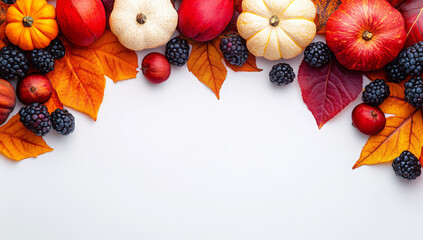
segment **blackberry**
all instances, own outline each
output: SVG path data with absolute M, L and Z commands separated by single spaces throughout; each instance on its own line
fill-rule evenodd
M 384 100 L 389 97 L 390 93 L 389 87 L 385 82 L 384 80 L 380 79 L 376 79 L 376 80 L 370 83 L 366 86 L 362 96 L 362 101 L 367 104 L 373 106 L 377 106 L 383 103 Z
M 2 0 L 4 3 L 9 4 L 13 4 L 17 1 L 15 0 Z
M 289 64 L 285 63 L 280 63 L 273 66 L 272 69 L 269 74 L 270 80 L 273 83 L 280 86 L 281 85 L 286 85 L 290 83 L 292 83 L 295 78 L 295 73 L 294 73 L 292 68 Z
M 409 80 L 409 81 L 405 83 L 405 91 L 404 89 L 405 96 L 405 100 L 409 103 L 415 108 L 419 108 L 423 106 L 423 81 L 421 77 L 414 77 Z
M 405 69 L 402 65 L 399 64 L 399 59 L 398 56 L 395 60 L 389 63 L 385 66 L 385 69 L 390 80 L 395 83 L 398 83 L 406 79 L 407 75 L 407 73 Z
M 189 51 L 190 49 L 187 41 L 178 37 L 175 37 L 168 42 L 166 46 L 166 50 L 165 55 L 171 65 L 182 66 L 188 61 L 189 57 Z
M 407 48 L 399 55 L 399 65 L 402 66 L 405 70 L 406 74 L 408 74 L 414 76 L 418 76 L 422 74 L 423 70 L 423 42 L 418 42 Z
M 415 155 L 408 151 L 403 151 L 400 155 L 400 156 L 393 160 L 392 166 L 394 170 L 396 175 L 404 178 L 409 180 L 413 180 L 420 176 L 421 174 L 421 164 L 419 160 Z
M 68 135 L 74 131 L 75 127 L 75 119 L 73 115 L 65 109 L 56 109 L 51 115 L 51 120 L 53 129 L 57 131 L 61 134 L 64 135 Z
M 59 38 L 55 38 L 57 39 L 52 40 L 47 49 L 53 57 L 53 58 L 58 59 L 60 59 L 64 57 L 65 55 L 65 47 L 62 42 Z
M 14 80 L 19 80 L 25 77 L 29 70 L 29 63 L 28 59 L 23 51 L 19 47 L 12 45 L 4 47 L 0 50 L 0 77 L 9 81 Z
M 321 67 L 327 64 L 331 61 L 332 57 L 332 53 L 331 51 L 326 44 L 320 41 L 318 42 L 314 42 L 307 46 L 304 52 L 304 59 L 310 66 L 315 67 Z
M 20 120 L 26 128 L 34 133 L 39 136 L 44 136 L 50 131 L 52 123 L 51 122 L 49 113 L 46 106 L 38 103 L 34 103 L 22 108 L 19 112 Z
M 32 64 L 34 68 L 42 73 L 48 73 L 54 70 L 55 62 L 55 60 L 51 53 L 46 49 L 35 49 L 30 52 L 30 57 Z
M 247 61 L 249 54 L 245 41 L 239 35 L 234 33 L 229 33 L 231 34 L 226 34 L 224 38 L 222 38 L 219 45 L 220 45 L 220 50 L 221 50 L 224 57 L 229 63 L 234 65 L 241 66 Z

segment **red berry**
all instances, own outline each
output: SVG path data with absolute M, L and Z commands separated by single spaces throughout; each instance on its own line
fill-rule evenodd
M 386 123 L 386 119 L 384 113 L 377 107 L 372 106 L 362 103 L 355 107 L 352 113 L 352 118 L 353 124 L 358 130 L 364 134 L 369 135 L 376 135 L 384 129 Z
M 171 67 L 169 62 L 164 55 L 156 52 L 153 52 L 144 57 L 142 64 L 142 71 L 145 77 L 151 82 L 156 84 L 161 83 L 165 81 L 169 78 L 171 71 Z
M 43 75 L 39 74 L 31 74 L 26 77 L 18 82 L 17 87 L 17 94 L 18 98 L 23 104 L 28 105 L 34 103 L 38 103 L 42 104 L 48 101 L 52 95 L 53 91 L 53 87 L 49 79 Z

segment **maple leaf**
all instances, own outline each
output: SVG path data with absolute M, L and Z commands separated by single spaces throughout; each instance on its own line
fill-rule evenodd
M 87 114 L 95 120 L 97 119 L 98 111 L 103 100 L 106 81 L 104 75 L 103 67 L 95 51 L 90 48 L 84 47 L 78 47 L 68 43 L 66 39 L 62 39 L 63 42 L 66 48 L 66 53 L 63 58 L 55 61 L 55 70 L 47 74 L 62 103 L 65 105 Z
M 57 108 L 62 109 L 63 109 L 63 105 L 58 96 L 56 90 L 53 89 L 53 93 L 50 99 L 44 104 L 47 108 L 49 112 L 50 113 L 54 112 Z
M 321 128 L 324 124 L 335 116 L 350 103 L 355 100 L 362 90 L 362 81 L 363 83 L 362 73 L 349 70 L 343 67 L 335 60 L 323 67 L 319 68 L 311 67 L 303 60 L 299 68 L 298 80 L 300 85 L 303 99 L 316 120 L 318 127 Z
M 423 40 L 423 1 L 408 0 L 404 0 L 401 4 L 398 5 L 398 9 L 404 17 L 407 36 L 405 46 L 406 47 L 413 45 L 413 44 Z
M 419 158 L 422 150 L 423 144 L 423 122 L 421 109 L 416 109 L 399 97 L 391 96 L 379 107 L 385 113 L 395 115 L 387 118 L 384 130 L 375 136 L 371 136 L 362 150 L 360 158 L 353 167 L 353 169 L 357 168 L 363 165 L 368 165 L 391 162 L 405 150 L 407 150 L 411 152 Z M 400 91 L 395 90 L 396 94 L 400 94 Z
M 137 54 L 133 51 L 126 48 L 121 44 L 117 38 L 110 30 L 106 30 L 100 39 L 99 39 L 88 47 L 94 50 L 102 65 L 105 75 L 110 78 L 115 82 L 129 79 L 136 78 L 138 65 L 138 59 Z
M 37 136 L 33 133 L 25 128 L 19 119 L 21 117 L 17 114 L 10 119 L 7 123 L 0 128 L 0 152 L 9 158 L 18 161 L 31 157 L 35 157 L 48 152 L 52 151 L 53 149 L 49 147 L 41 137 Z
M 339 5 L 342 3 L 341 0 L 313 0 L 314 4 L 315 2 L 316 8 L 317 16 L 315 20 L 316 25 L 317 33 L 326 33 L 326 23 L 329 18 L 331 14 L 337 10 Z

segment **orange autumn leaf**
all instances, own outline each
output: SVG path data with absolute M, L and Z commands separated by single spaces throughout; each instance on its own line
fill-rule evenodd
M 343 2 L 340 0 L 313 0 L 316 6 L 317 16 L 315 20 L 316 25 L 317 33 L 326 33 L 326 23 L 332 13 L 338 9 L 338 6 Z
M 238 72 L 261 72 L 262 70 L 263 69 L 258 68 L 256 64 L 256 60 L 255 56 L 250 53 L 248 58 L 246 62 L 241 66 L 238 66 L 230 64 L 227 60 L 225 60 L 226 66 L 232 69 L 233 71 Z
M 387 118 L 385 127 L 383 131 L 377 135 L 371 136 L 362 151 L 359 159 L 353 167 L 354 169 L 363 165 L 368 165 L 391 162 L 400 155 L 402 151 L 407 150 L 414 153 L 419 159 L 423 145 L 423 124 L 422 113 L 420 109 L 416 109 L 400 98 L 391 96 L 387 99 L 384 102 L 380 107 L 384 113 L 394 115 L 394 116 Z
M 220 50 L 218 46 L 219 37 L 217 39 L 207 42 L 200 43 L 187 39 L 189 43 L 193 46 L 191 54 L 189 59 L 187 63 L 189 71 L 191 71 L 197 78 L 211 89 L 215 93 L 217 98 L 220 99 L 219 93 L 222 85 L 226 78 L 227 70 L 221 59 L 222 58 Z
M 382 68 L 382 69 L 374 71 L 364 72 L 364 74 L 366 77 L 372 81 L 376 80 L 377 79 L 381 79 L 388 80 L 388 76 L 385 70 L 385 68 Z
M 53 89 L 53 93 L 50 99 L 44 104 L 47 108 L 49 112 L 50 113 L 54 112 L 57 108 L 62 109 L 63 109 L 63 105 L 58 96 L 56 90 Z
M 48 146 L 42 138 L 36 135 L 25 128 L 18 118 L 20 118 L 18 114 L 16 114 L 4 125 L 0 129 L 0 152 L 9 158 L 18 161 L 25 159 L 25 158 L 36 157 L 39 155 L 52 151 L 53 149 Z
M 103 67 L 94 50 L 84 47 L 79 47 L 71 45 L 64 39 L 62 39 L 67 49 L 65 57 L 55 62 L 55 70 L 51 72 L 47 75 L 57 93 L 59 98 L 64 105 L 74 108 L 74 109 L 87 114 L 96 120 L 97 118 L 98 111 L 103 100 L 106 81 L 104 75 Z
M 103 67 L 104 74 L 115 82 L 129 79 L 136 78 L 138 65 L 138 58 L 136 53 L 126 48 L 121 44 L 117 38 L 110 30 L 106 30 L 102 37 L 95 42 L 91 45 L 89 47 L 94 50 L 98 57 Z

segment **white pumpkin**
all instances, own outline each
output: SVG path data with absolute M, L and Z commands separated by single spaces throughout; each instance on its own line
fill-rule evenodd
M 114 8 L 111 14 L 109 23 L 112 32 L 116 35 L 119 40 L 126 48 L 137 51 L 146 49 L 155 48 L 163 45 L 167 43 L 176 29 L 178 21 L 178 15 L 170 0 L 115 0 Z
M 252 54 L 259 57 L 264 57 L 269 60 L 288 59 L 292 58 L 300 54 L 306 46 L 312 42 L 316 33 L 316 26 L 314 22 L 316 14 L 316 9 L 314 3 L 310 0 L 244 0 L 242 4 L 242 12 L 237 21 L 238 30 L 240 34 L 247 42 L 247 47 Z

